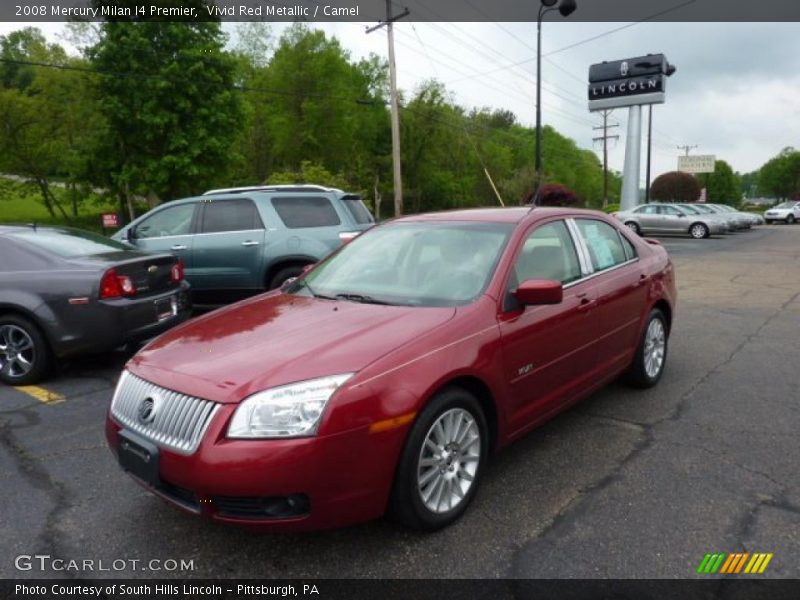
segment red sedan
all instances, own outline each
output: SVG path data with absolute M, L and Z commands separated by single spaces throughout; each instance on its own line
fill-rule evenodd
M 547 208 L 476 209 L 398 218 L 366 232 L 284 288 L 217 311 L 176 328 L 149 344 L 129 362 L 117 386 L 107 421 L 107 438 L 123 469 L 159 496 L 186 510 L 224 522 L 276 530 L 326 528 L 376 518 L 388 512 L 408 526 L 433 530 L 457 520 L 474 496 L 490 455 L 622 374 L 637 387 L 653 386 L 663 373 L 676 298 L 673 265 L 659 243 L 637 237 L 614 220 L 598 212 Z

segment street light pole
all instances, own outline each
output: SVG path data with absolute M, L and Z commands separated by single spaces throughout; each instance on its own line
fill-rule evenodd
M 545 14 L 557 8 L 563 17 L 569 16 L 577 8 L 575 0 L 540 0 L 541 4 L 539 8 L 537 23 L 537 62 L 536 85 L 536 144 L 535 161 L 536 183 L 537 190 L 540 186 L 543 178 L 542 157 L 542 125 L 541 121 L 542 117 L 541 104 L 541 77 L 542 53 L 541 49 L 542 41 L 542 21 Z

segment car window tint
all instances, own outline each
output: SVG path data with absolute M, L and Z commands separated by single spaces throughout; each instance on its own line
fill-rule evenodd
M 190 233 L 195 204 L 191 203 L 162 209 L 140 222 L 135 229 L 135 236 L 142 239 L 182 235 L 186 235 Z
M 578 219 L 577 224 L 588 248 L 595 271 L 601 271 L 626 262 L 627 257 L 619 235 L 616 229 L 610 225 L 601 221 L 586 219 Z
M 9 235 L 13 238 L 25 241 L 55 255 L 70 258 L 75 257 L 96 255 L 122 251 L 129 251 L 131 247 L 90 232 L 65 228 L 63 229 L 33 229 L 16 232 Z
M 674 207 L 670 206 L 663 206 L 659 207 L 661 214 L 673 216 L 678 216 L 682 214 L 679 210 Z
M 512 289 L 526 280 L 535 279 L 542 279 L 559 281 L 566 284 L 582 277 L 579 261 L 575 247 L 564 221 L 557 221 L 540 226 L 531 232 L 525 241 L 514 268 L 511 284 Z
M 240 231 L 263 229 L 263 225 L 257 210 L 252 200 L 245 198 L 238 198 L 231 200 L 216 200 L 204 205 L 201 233 L 210 233 Z
M 646 205 L 639 208 L 634 211 L 637 214 L 656 214 L 658 210 L 657 206 Z
M 354 220 L 358 224 L 369 224 L 374 222 L 373 217 L 360 198 L 354 197 L 346 197 L 342 198 L 342 202 Z
M 284 224 L 288 228 L 300 228 L 334 226 L 341 225 L 340 219 L 329 199 L 322 197 L 277 197 L 272 199 L 273 206 Z

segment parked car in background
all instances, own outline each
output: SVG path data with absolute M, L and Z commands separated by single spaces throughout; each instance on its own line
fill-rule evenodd
M 169 252 L 182 257 L 195 301 L 215 303 L 273 289 L 301 273 L 303 268 L 318 261 L 340 246 L 374 224 L 372 216 L 358 196 L 330 188 L 308 185 L 266 186 L 213 190 L 201 196 L 169 202 L 150 211 L 116 233 L 113 238 L 147 251 Z
M 789 201 L 777 205 L 765 211 L 764 216 L 765 221 L 768 225 L 781 220 L 787 224 L 793 224 L 799 220 L 800 220 L 800 201 Z
M 719 215 L 715 213 L 702 211 L 694 204 L 689 204 L 679 203 L 674 205 L 688 214 L 695 216 L 704 216 L 709 219 L 715 219 L 723 225 L 725 229 L 725 233 L 731 233 L 736 230 L 732 219 L 724 215 Z
M 620 375 L 639 388 L 656 385 L 663 373 L 676 299 L 674 270 L 666 250 L 657 241 L 640 239 L 604 213 L 576 209 L 524 208 L 468 210 L 411 216 L 380 225 L 358 237 L 285 287 L 203 316 L 153 341 L 128 363 L 116 388 L 106 423 L 106 436 L 122 467 L 140 484 L 182 510 L 222 522 L 269 530 L 310 529 L 340 526 L 381 516 L 387 509 L 411 528 L 438 529 L 458 519 L 474 496 L 493 450 L 504 447 Z
M 54 361 L 78 355 L 106 351 L 127 343 L 149 338 L 187 319 L 191 309 L 187 283 L 183 280 L 183 267 L 180 259 L 168 254 L 145 253 L 93 233 L 62 227 L 0 226 L 0 377 L 0 381 L 14 385 L 31 384 L 45 377 Z
M 729 205 L 714 203 L 712 206 L 719 208 L 723 211 L 723 214 L 733 214 L 741 217 L 749 222 L 751 227 L 764 224 L 764 219 L 759 215 L 749 212 L 737 210 L 737 209 Z
M 698 205 L 716 213 L 732 219 L 736 229 L 740 231 L 752 228 L 753 222 L 750 217 L 732 208 L 720 205 L 704 203 Z
M 746 222 L 741 218 L 735 215 L 722 212 L 714 209 L 705 203 L 694 203 L 690 205 L 697 211 L 709 218 L 715 218 L 724 221 L 728 225 L 730 233 L 740 231 L 746 227 Z
M 708 214 L 694 215 L 682 210 L 673 204 L 665 203 L 648 203 L 627 211 L 616 212 L 614 216 L 639 235 L 655 234 L 660 233 L 687 234 L 696 239 L 701 239 L 716 235 L 725 233 L 728 229 L 727 225 L 717 217 L 713 217 Z

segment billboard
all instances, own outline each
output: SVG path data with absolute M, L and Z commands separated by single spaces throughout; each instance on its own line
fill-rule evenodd
M 678 171 L 694 174 L 709 173 L 713 173 L 715 169 L 715 163 L 716 159 L 715 155 L 695 155 L 691 156 L 678 156 Z

